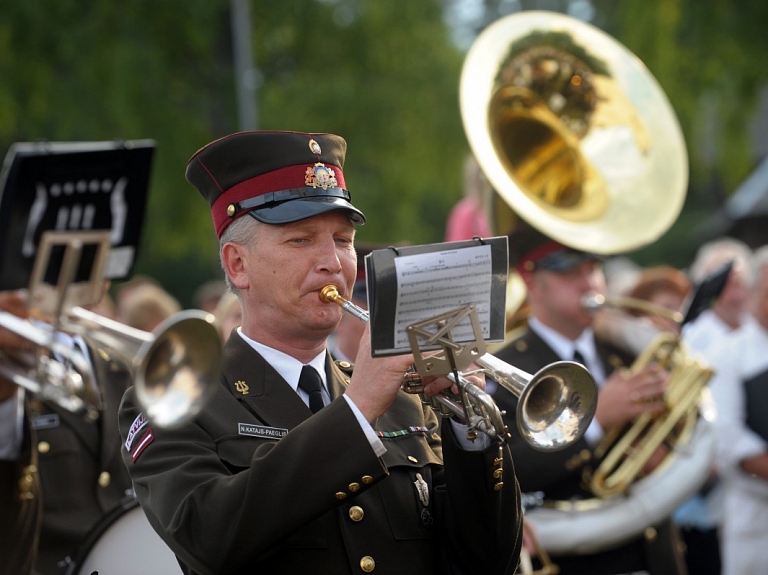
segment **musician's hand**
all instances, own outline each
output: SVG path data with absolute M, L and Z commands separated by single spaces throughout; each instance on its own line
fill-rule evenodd
M 0 291 L 0 311 L 4 311 L 24 319 L 28 318 L 28 314 L 26 301 L 22 293 L 15 291 Z M 15 334 L 0 326 L 0 351 L 10 353 L 30 349 L 31 345 L 30 341 Z
M 438 394 L 447 389 L 455 395 L 459 395 L 459 390 L 458 386 L 445 377 L 426 377 L 424 380 L 424 394 L 427 398 Z M 485 374 L 481 372 L 462 376 L 471 383 L 482 390 L 485 390 L 486 385 Z M 468 369 L 471 373 L 472 368 Z
M 26 301 L 22 293 L 13 291 L 0 291 L 0 311 L 6 312 L 25 319 L 28 317 Z M 27 351 L 31 349 L 32 345 L 30 341 L 0 327 L 0 354 L 6 354 L 11 355 L 23 351 Z M 0 402 L 7 400 L 14 396 L 17 391 L 17 386 L 10 381 L 0 376 Z
M 662 412 L 664 408 L 663 396 L 667 385 L 668 373 L 657 365 L 649 365 L 631 376 L 619 369 L 611 375 L 600 389 L 595 417 L 604 430 L 627 423 L 640 414 L 648 412 L 654 414 Z
M 400 389 L 404 375 L 415 359 L 411 355 L 395 356 L 380 358 L 372 358 L 370 347 L 369 322 L 365 328 L 355 362 L 355 368 L 349 385 L 345 393 L 355 404 L 367 420 L 372 423 L 390 407 Z
M 650 474 L 666 459 L 669 454 L 669 448 L 664 445 L 660 445 L 654 452 L 643 467 L 642 472 L 643 476 Z

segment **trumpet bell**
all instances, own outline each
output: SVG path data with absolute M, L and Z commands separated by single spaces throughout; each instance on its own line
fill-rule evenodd
M 527 442 L 541 451 L 556 451 L 571 445 L 582 436 L 593 419 L 597 403 L 597 388 L 594 380 L 588 372 L 578 364 L 566 361 L 561 361 L 549 365 L 534 374 L 529 384 L 519 398 L 517 412 L 518 429 Z
M 133 360 L 136 370 L 135 385 L 138 399 L 150 420 L 160 427 L 173 427 L 181 425 L 198 413 L 217 383 L 221 358 L 220 336 L 209 314 L 196 310 L 186 310 L 172 316 L 159 325 L 153 333 L 157 334 L 154 340 L 143 343 Z
M 516 416 L 518 431 L 523 439 L 534 449 L 547 452 L 558 451 L 572 444 L 582 436 L 593 419 L 597 404 L 597 385 L 588 370 L 578 363 L 567 361 L 560 361 L 548 365 L 532 375 L 509 364 L 490 354 L 486 354 L 475 361 L 491 379 L 518 398 Z
M 512 231 L 497 224 L 522 219 L 559 242 L 584 251 L 608 255 L 623 252 L 652 243 L 672 225 L 682 208 L 688 180 L 687 153 L 677 118 L 662 89 L 640 60 L 615 40 L 593 26 L 561 14 L 542 11 L 525 11 L 500 19 L 485 28 L 467 52 L 460 80 L 460 109 L 469 144 L 484 174 L 502 201 L 489 206 L 496 233 L 508 234 Z

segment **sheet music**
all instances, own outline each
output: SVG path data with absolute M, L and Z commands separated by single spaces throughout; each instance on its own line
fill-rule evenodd
M 487 338 L 490 332 L 492 261 L 490 244 L 394 258 L 398 286 L 395 319 L 395 348 L 409 347 L 406 329 L 411 324 L 474 304 L 482 329 L 483 337 Z M 470 341 L 474 338 L 469 319 L 465 319 L 451 331 L 455 342 Z

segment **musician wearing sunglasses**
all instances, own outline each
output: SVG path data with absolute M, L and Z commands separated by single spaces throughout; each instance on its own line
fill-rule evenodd
M 657 365 L 651 364 L 631 375 L 621 368 L 632 364 L 634 358 L 617 343 L 601 339 L 594 329 L 594 314 L 583 306 L 585 296 L 591 293 L 605 294 L 605 282 L 599 257 L 558 243 L 532 227 L 523 225 L 510 235 L 510 259 L 526 286 L 530 314 L 527 323 L 508 345 L 496 354 L 502 360 L 530 373 L 560 360 L 577 361 L 589 369 L 599 386 L 597 412 L 584 437 L 561 451 L 545 453 L 535 451 L 513 434 L 511 446 L 521 489 L 547 504 L 595 499 L 588 487 L 591 472 L 599 462 L 595 449 L 606 430 L 619 428 L 642 413 L 655 414 L 663 410 L 662 398 L 669 375 Z M 595 534 L 596 540 L 587 542 L 590 549 L 575 545 L 566 552 L 548 550 L 553 562 L 559 566 L 561 575 L 589 573 L 593 575 L 612 575 L 630 573 L 672 574 L 685 573 L 680 554 L 680 545 L 668 519 L 653 525 L 640 525 L 637 518 L 627 514 L 626 521 L 635 524 L 630 530 L 636 534 L 620 542 L 600 545 L 602 537 L 613 537 L 616 533 Z M 517 398 L 501 387 L 492 395 L 500 408 L 505 410 L 509 428 L 514 430 Z M 583 538 L 585 534 L 571 532 L 570 536 Z M 652 457 L 648 469 L 656 463 Z M 663 453 L 653 455 L 657 460 Z
M 344 297 L 350 297 L 356 275 L 355 226 L 365 224 L 365 216 L 351 202 L 342 170 L 347 143 L 337 135 L 288 132 L 247 132 L 227 136 L 204 147 L 191 158 L 185 175 L 209 202 L 227 281 L 242 303 L 242 324 L 225 343 L 221 382 L 206 405 L 191 422 L 177 428 L 159 428 L 148 422 L 131 389 L 121 405 L 120 426 L 124 441 L 123 457 L 148 520 L 174 552 L 187 573 L 218 575 L 249 572 L 295 574 L 353 574 L 513 573 L 522 541 L 519 493 L 509 452 L 483 437 L 470 441 L 455 423 L 440 425 L 433 410 L 399 388 L 413 357 L 371 358 L 367 325 L 353 369 L 347 361 L 333 361 L 325 342 L 341 320 L 341 307 L 320 301 L 319 290 L 334 283 Z M 425 379 L 428 396 L 452 385 L 447 379 Z

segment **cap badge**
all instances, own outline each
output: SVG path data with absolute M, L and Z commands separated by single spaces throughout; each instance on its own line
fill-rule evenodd
M 316 140 L 312 139 L 310 139 L 308 143 L 310 151 L 314 154 L 319 155 L 322 153 L 321 147 L 320 146 Z
M 326 167 L 323 163 L 317 163 L 312 167 L 308 167 L 305 172 L 305 185 L 315 188 L 319 187 L 324 190 L 337 187 L 337 182 L 334 171 L 330 168 Z

